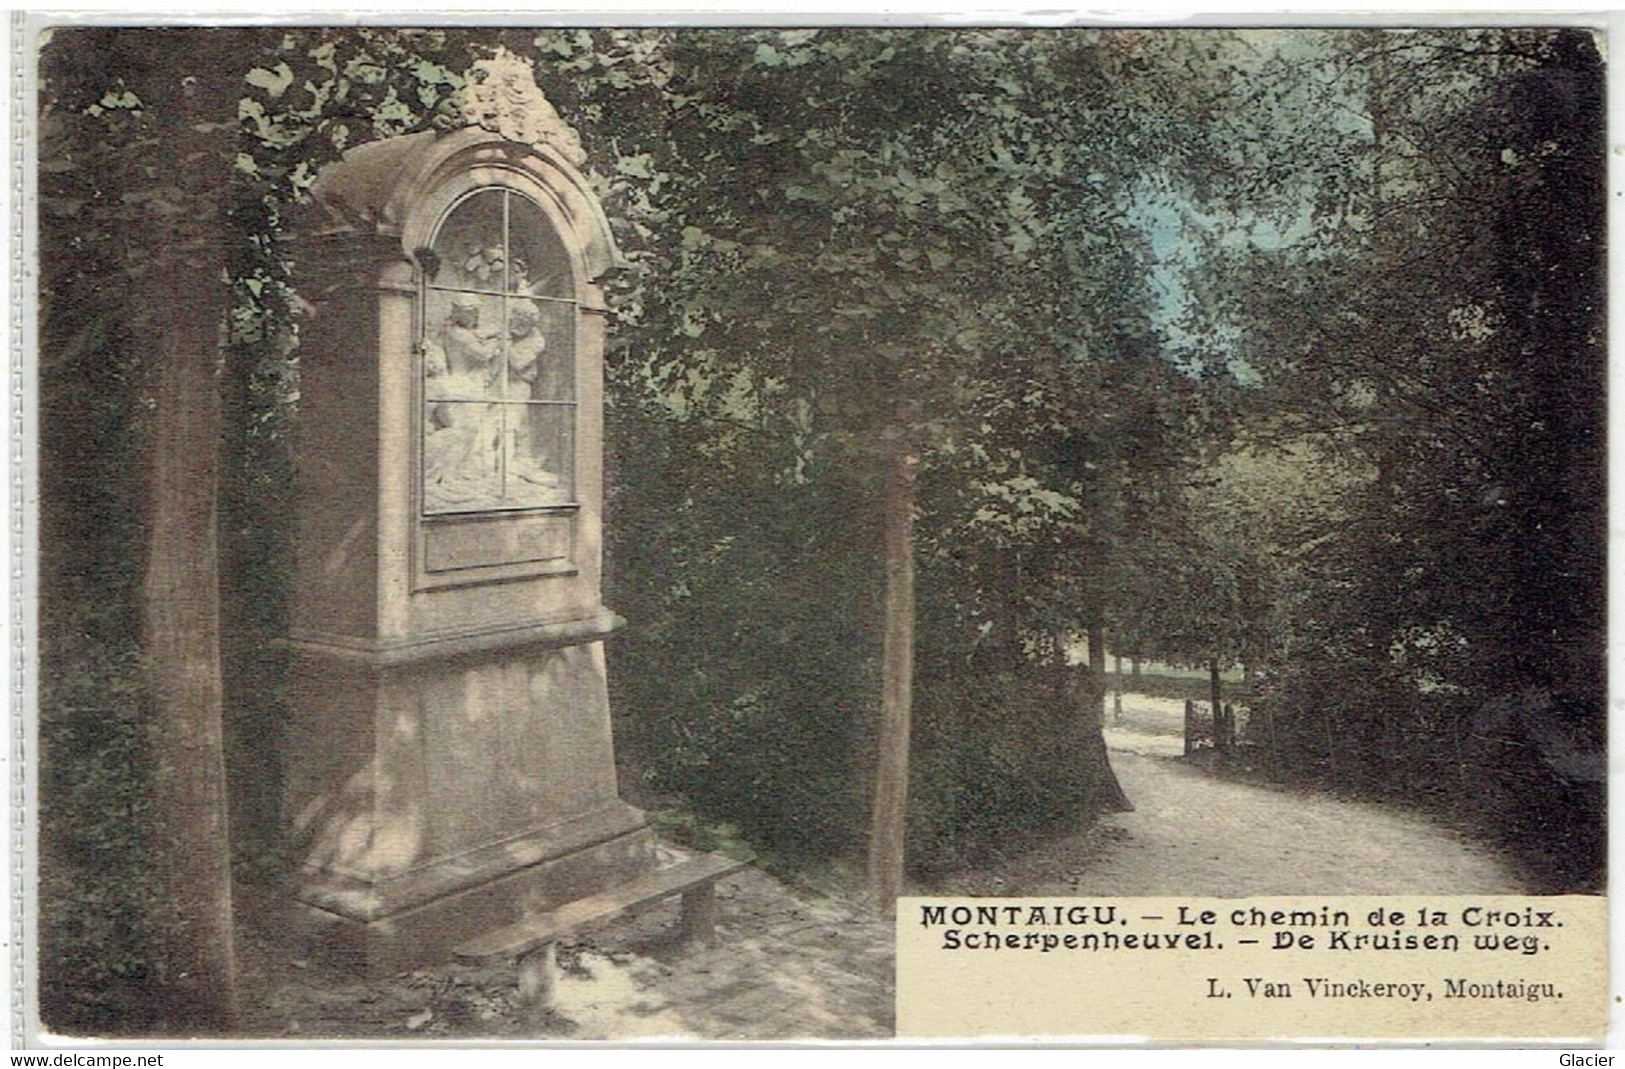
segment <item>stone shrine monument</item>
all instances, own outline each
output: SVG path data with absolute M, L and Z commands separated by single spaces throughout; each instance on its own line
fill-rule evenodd
M 446 958 L 469 939 L 651 875 L 658 856 L 643 814 L 617 797 L 603 642 L 622 622 L 600 601 L 602 381 L 606 310 L 598 282 L 617 261 L 609 225 L 580 171 L 581 144 L 537 89 L 528 63 L 502 52 L 470 71 L 462 130 L 407 135 L 356 147 L 321 175 L 312 190 L 319 209 L 296 249 L 301 291 L 317 311 L 302 333 L 298 457 L 297 569 L 289 643 L 294 654 L 294 720 L 286 763 L 284 812 L 298 867 L 292 891 L 306 929 L 323 948 L 378 974 Z

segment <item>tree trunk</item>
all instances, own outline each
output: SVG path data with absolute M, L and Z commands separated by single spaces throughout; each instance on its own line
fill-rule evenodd
M 226 202 L 240 82 L 224 31 L 188 35 L 158 29 L 119 37 L 125 64 L 164 139 L 164 159 L 190 161 L 184 166 L 138 176 L 131 192 L 152 193 L 151 205 L 134 216 L 132 319 L 153 406 L 150 420 L 146 549 L 141 626 L 150 692 L 153 862 L 160 891 L 155 907 L 154 1007 L 162 1028 L 173 1035 L 229 1029 L 235 1009 L 235 956 L 230 844 L 224 742 L 217 512 L 222 418 L 219 365 L 230 293 L 223 279 L 227 243 Z M 199 75 L 185 78 L 175 58 L 185 48 Z
M 157 1000 L 160 1017 L 170 1032 L 227 1028 L 233 1015 L 235 966 L 229 836 L 223 742 L 216 506 L 221 413 L 216 372 L 225 295 L 217 270 L 189 266 L 152 278 L 146 306 L 166 311 L 147 317 L 143 338 L 153 388 L 148 553 L 143 590 L 143 636 L 153 704 L 154 814 L 155 861 L 163 891 L 158 920 Z
M 1105 635 L 1103 626 L 1095 622 L 1089 629 L 1088 634 L 1088 652 L 1091 689 L 1091 699 L 1103 712 L 1106 689 Z
M 886 581 L 885 614 L 882 659 L 882 700 L 867 872 L 870 896 L 883 916 L 892 916 L 903 884 L 913 665 L 914 567 L 912 552 L 912 519 L 916 458 L 898 441 L 887 454 L 882 538 Z
M 1223 709 L 1220 670 L 1217 659 L 1209 662 L 1210 678 L 1210 691 L 1215 741 L 1216 748 L 1221 751 L 1230 751 L 1234 741 L 1232 727 Z
M 1061 632 L 1056 632 L 1050 637 L 1051 649 L 1047 664 L 1056 709 L 1065 710 L 1070 702 L 1069 696 L 1072 683 L 1072 668 L 1069 662 L 1067 635 Z
M 1108 750 L 1103 737 L 1106 662 L 1104 627 L 1097 618 L 1088 629 L 1089 683 L 1086 699 L 1087 703 L 1086 743 L 1091 754 L 1097 762 L 1101 778 L 1095 798 L 1097 804 L 1103 811 L 1122 812 L 1132 811 L 1134 807 L 1124 791 L 1110 763 Z

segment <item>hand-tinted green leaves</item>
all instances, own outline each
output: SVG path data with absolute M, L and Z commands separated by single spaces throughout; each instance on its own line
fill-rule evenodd
M 273 99 L 280 97 L 293 82 L 293 72 L 286 62 L 280 62 L 273 69 L 253 68 L 245 75 L 245 80 L 249 85 L 262 89 Z

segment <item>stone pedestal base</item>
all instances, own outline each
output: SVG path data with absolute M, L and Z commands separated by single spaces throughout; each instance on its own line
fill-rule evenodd
M 299 896 L 307 901 L 288 903 L 282 922 L 291 926 L 309 956 L 375 978 L 450 960 L 455 946 L 483 933 L 514 922 L 526 914 L 548 910 L 569 901 L 600 893 L 650 872 L 656 863 L 654 836 L 645 826 L 633 831 L 553 857 L 488 882 L 445 895 L 411 909 L 370 920 L 362 920 L 308 904 L 308 898 L 321 897 L 320 888 L 308 888 Z
M 295 699 L 284 803 L 297 869 L 291 882 L 291 922 L 316 954 L 378 976 L 449 958 L 452 948 L 479 933 L 646 875 L 658 862 L 644 813 L 618 799 L 602 646 L 600 642 L 487 649 L 467 639 L 394 664 L 395 650 L 353 654 L 308 644 L 298 648 L 292 675 Z

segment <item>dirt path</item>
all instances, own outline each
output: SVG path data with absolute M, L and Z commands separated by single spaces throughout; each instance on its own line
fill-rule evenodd
M 1052 841 L 999 865 L 946 881 L 944 893 L 1235 896 L 1303 894 L 1513 894 L 1525 891 L 1511 869 L 1488 851 L 1423 818 L 1383 807 L 1217 780 L 1169 756 L 1181 753 L 1180 703 L 1128 695 L 1120 723 L 1106 732 L 1112 763 L 1136 811 L 1107 817 L 1086 832 Z
M 1217 781 L 1172 760 L 1118 751 L 1111 756 L 1120 779 L 1138 810 L 1103 822 L 1121 835 L 1116 848 L 1106 853 L 1076 886 L 1079 893 L 1132 895 L 1197 894 L 1225 896 L 1295 894 L 1521 893 L 1514 876 L 1496 859 L 1422 819 L 1373 806 Z

